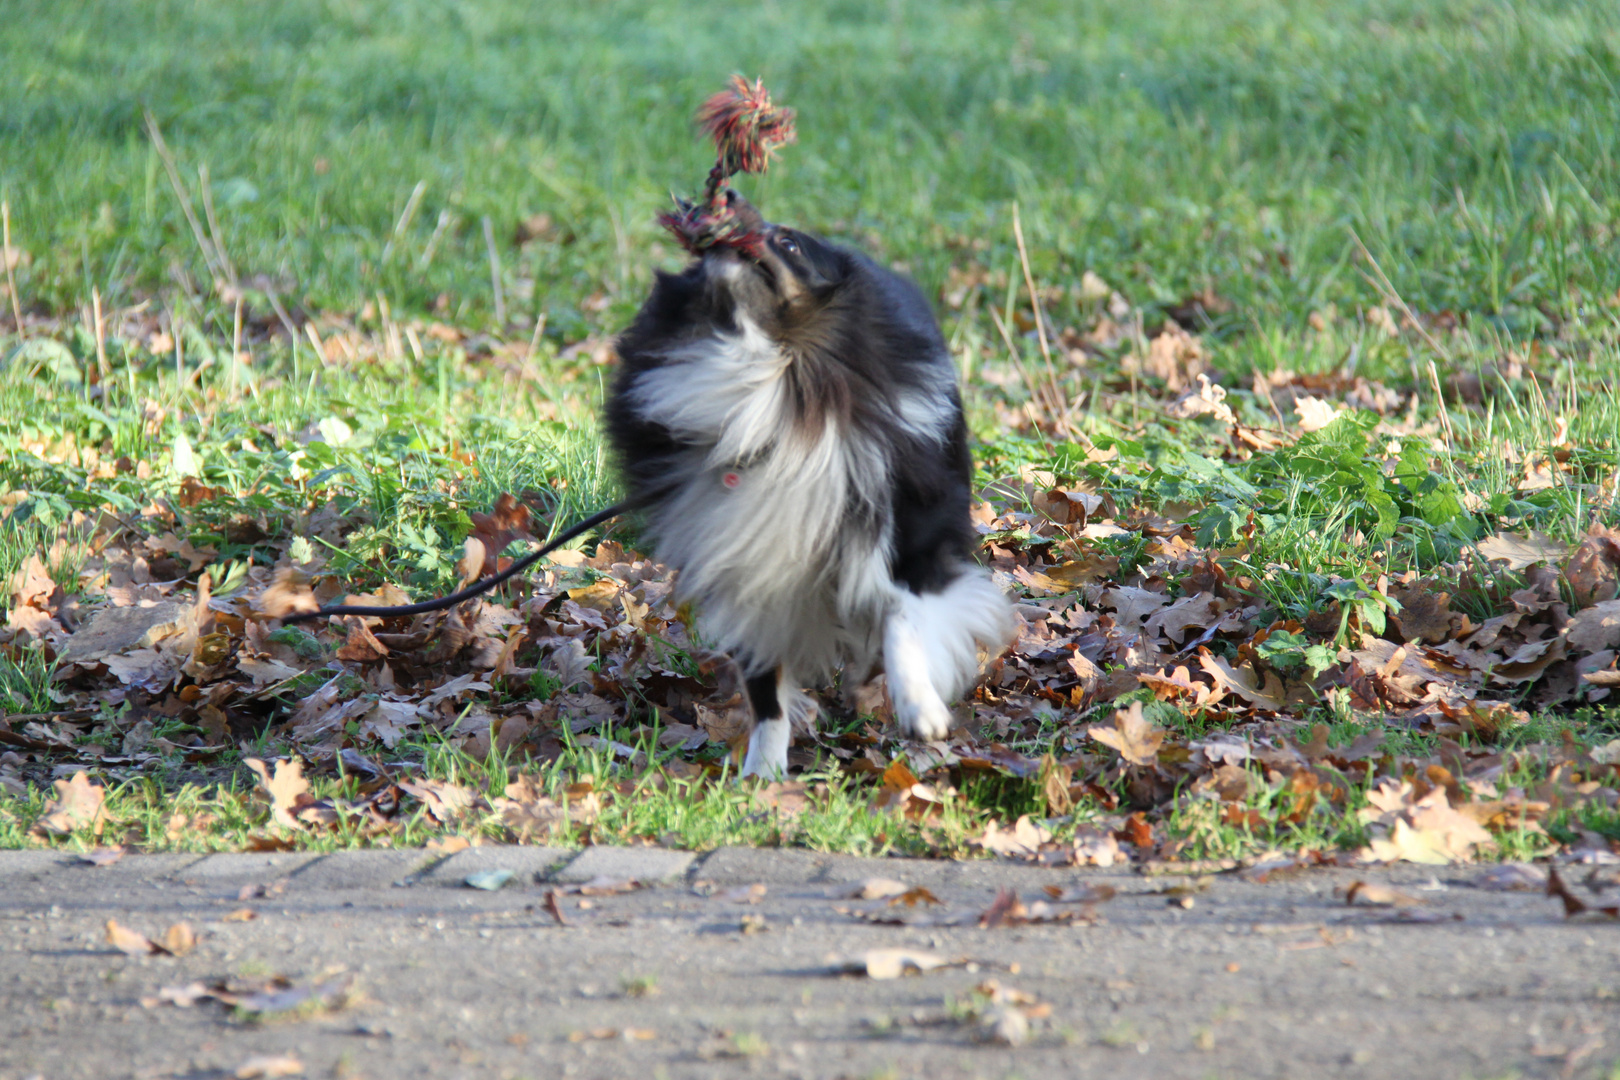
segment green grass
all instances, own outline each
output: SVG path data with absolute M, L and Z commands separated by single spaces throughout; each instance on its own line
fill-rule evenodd
M 344 770 L 311 778 L 310 796 L 335 807 L 338 821 L 329 829 L 284 829 L 269 820 L 267 800 L 255 794 L 252 774 L 233 757 L 215 763 L 227 776 L 223 782 L 195 783 L 164 772 L 107 786 L 104 821 L 98 830 L 84 827 L 56 842 L 75 851 L 115 842 L 146 851 L 218 851 L 268 844 L 321 852 L 388 844 L 402 848 L 457 836 L 480 842 L 511 842 L 517 837 L 487 805 L 503 795 L 508 784 L 526 774 L 540 793 L 560 800 L 569 787 L 582 781 L 597 792 L 603 809 L 592 821 L 573 821 L 549 838 L 553 844 L 651 842 L 699 852 L 730 845 L 785 846 L 868 855 L 949 853 L 968 854 L 970 836 L 982 831 L 990 812 L 968 800 L 947 805 L 941 816 L 923 822 L 871 811 L 869 794 L 837 772 L 801 775 L 804 807 L 780 812 L 759 796 L 754 785 L 736 785 L 728 773 L 706 778 L 675 778 L 658 766 L 631 771 L 605 753 L 573 748 L 539 768 L 496 752 L 477 760 L 442 742 L 401 744 L 396 750 L 406 775 L 459 785 L 486 802 L 463 820 L 439 823 L 413 799 L 384 825 L 354 806 L 378 786 Z M 49 787 L 20 798 L 0 798 L 0 849 L 30 846 L 29 830 L 42 813 Z
M 614 0 L 585 7 L 305 1 L 268 6 L 22 2 L 0 30 L 10 75 L 0 93 L 0 183 L 11 202 L 18 242 L 36 258 L 22 280 L 33 303 L 73 310 L 99 285 L 110 304 L 175 287 L 174 261 L 207 292 L 208 275 L 141 122 L 143 106 L 156 115 L 190 188 L 207 166 L 224 248 L 242 278 L 268 274 L 286 295 L 319 310 L 357 311 L 381 292 L 395 311 L 426 311 L 442 292 L 457 324 L 487 321 L 492 305 L 480 220 L 488 214 L 503 242 L 527 214 L 551 213 L 558 235 L 504 259 L 513 316 L 544 312 L 557 339 L 621 325 L 658 262 L 675 256 L 651 222 L 670 189 L 686 190 L 706 165 L 688 126 L 693 105 L 733 69 L 761 74 L 802 113 L 802 140 L 758 188 L 776 218 L 875 239 L 931 288 L 940 285 L 961 241 L 988 242 L 987 265 L 1010 267 L 1009 202 L 1021 199 L 1038 277 L 1066 280 L 1091 267 L 1140 304 L 1171 303 L 1210 284 L 1236 303 L 1226 330 L 1263 328 L 1238 347 L 1237 367 L 1291 350 L 1289 331 L 1332 302 L 1348 312 L 1372 298 L 1350 262 L 1350 227 L 1368 243 L 1405 299 L 1422 309 L 1477 312 L 1491 328 L 1515 335 L 1580 315 L 1620 278 L 1613 235 L 1620 13 L 1592 3 L 1251 2 L 1221 8 L 1170 0 L 1124 8 L 1100 3 L 763 5 L 720 11 Z M 443 211 L 452 215 L 428 268 L 416 268 Z M 426 191 L 390 246 L 416 183 Z M 599 289 L 610 303 L 595 317 L 581 303 Z
M 731 70 L 757 74 L 800 113 L 801 141 L 746 190 L 774 218 L 832 234 L 906 268 L 934 298 L 961 370 L 983 480 L 1034 469 L 1108 494 L 1121 511 L 1190 505 L 1198 539 L 1281 620 L 1337 610 L 1342 632 L 1274 651 L 1277 669 L 1301 670 L 1387 615 L 1380 575 L 1447 573 L 1492 530 L 1538 530 L 1568 542 L 1616 514 L 1620 419 L 1620 8 L 1579 2 L 1146 3 L 827 3 L 708 9 L 608 0 L 586 6 L 311 0 L 259 5 L 19 1 L 0 24 L 0 196 L 9 206 L 24 333 L 0 303 L 0 580 L 38 553 L 57 580 L 74 582 L 101 512 L 175 531 L 207 555 L 216 596 L 297 544 L 357 588 L 391 580 L 424 597 L 449 588 L 462 536 L 499 493 L 531 491 L 569 521 L 615 497 L 592 416 L 606 376 L 594 345 L 624 326 L 658 269 L 680 261 L 653 221 L 672 191 L 689 191 L 708 165 L 688 117 Z M 1392 442 L 1369 414 L 1251 457 L 1234 453 L 1225 424 L 1166 417 L 1163 382 L 1125 364 L 1171 313 L 1193 324 L 1238 421 L 1262 429 L 1280 425 L 1254 381 L 1277 371 L 1351 374 L 1411 396 L 1417 433 Z M 1012 226 L 1015 205 L 1053 330 L 1092 327 L 1107 302 L 1080 289 L 1089 271 L 1124 298 L 1124 339 L 1057 367 L 1066 396 L 1082 395 L 1070 432 L 1017 430 L 1030 396 L 995 325 L 1008 324 L 1024 367 L 1042 371 Z M 602 827 L 615 836 L 669 836 L 691 848 L 780 837 L 746 796 L 710 789 L 700 800 L 674 787 L 614 800 Z M 215 814 L 222 845 L 261 827 L 224 763 L 201 788 L 174 772 L 118 785 L 111 797 L 150 846 L 178 806 Z M 862 819 L 865 795 L 834 778 L 791 842 L 848 850 L 921 849 L 920 833 Z M 49 712 L 51 658 L 13 643 L 0 655 L 0 709 Z M 1026 782 L 991 776 L 967 783 L 953 837 L 987 818 L 1041 810 Z M 1476 622 L 1503 610 L 1523 575 L 1498 571 L 1445 582 Z M 1612 714 L 1537 713 L 1534 741 L 1614 738 Z M 1525 493 L 1504 449 L 1568 457 L 1551 488 Z M 1025 751 L 1074 750 L 1080 719 L 1064 712 L 1021 736 Z M 42 803 L 0 795 L 0 846 L 16 846 Z M 1346 846 L 1355 830 L 1318 813 L 1290 833 L 1296 843 Z M 1142 534 L 1071 552 L 1148 566 Z M 1309 714 L 1346 742 L 1367 718 L 1329 700 Z M 550 766 L 547 783 L 622 770 L 572 753 Z M 1213 853 L 1278 841 L 1215 831 L 1199 841 Z M 142 119 L 149 108 L 178 168 L 179 193 Z M 1169 709 L 1163 722 L 1195 736 L 1215 721 Z M 91 737 L 111 749 L 123 736 L 111 712 Z M 1395 734 L 1397 753 L 1432 753 L 1421 738 Z M 478 781 L 497 794 L 505 773 L 479 765 Z M 1407 306 L 1426 326 L 1388 332 Z M 368 843 L 357 826 L 318 843 Z M 454 772 L 422 748 L 424 769 Z M 93 303 L 107 316 L 98 351 Z

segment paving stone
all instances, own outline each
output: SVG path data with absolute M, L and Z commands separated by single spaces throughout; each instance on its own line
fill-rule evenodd
M 207 856 L 188 867 L 178 876 L 182 881 L 208 886 L 237 887 L 250 884 L 267 883 L 283 878 L 321 857 L 317 854 L 304 852 L 282 852 L 256 853 L 220 853 Z
M 207 857 L 197 853 L 157 853 L 153 854 L 127 854 L 111 865 L 97 866 L 79 860 L 69 867 L 73 872 L 82 874 L 80 879 L 86 884 L 101 884 L 125 886 L 142 882 L 155 882 L 186 876 L 189 868 Z
M 697 858 L 693 853 L 657 848 L 636 848 L 599 846 L 588 848 L 552 877 L 557 881 L 567 883 L 583 883 L 598 877 L 639 880 L 644 883 L 664 882 L 682 876 Z
M 948 870 L 954 864 L 933 860 L 911 859 L 873 859 L 844 855 L 834 855 L 827 857 L 818 881 L 832 884 L 861 881 L 875 876 L 891 878 L 912 885 L 939 887 L 945 883 Z
M 1101 869 L 1097 868 L 1045 867 L 1002 859 L 941 864 L 944 878 L 942 883 L 948 887 L 961 887 L 995 889 L 1011 888 L 1023 893 L 1032 892 L 1050 884 L 1063 885 L 1108 881 L 1118 886 L 1120 880 L 1139 880 L 1126 868 Z
M 422 884 L 462 887 L 468 875 L 482 871 L 509 870 L 515 875 L 514 884 L 527 884 L 543 878 L 554 868 L 574 855 L 573 850 L 519 845 L 489 845 L 463 849 L 429 869 L 419 880 Z
M 414 849 L 403 850 L 367 849 L 331 853 L 303 867 L 294 874 L 289 887 L 304 890 L 386 889 L 411 877 L 442 859 L 436 852 Z
M 34 879 L 70 865 L 77 860 L 76 854 L 48 849 L 0 850 L 0 881 L 22 881 Z
M 827 856 L 798 850 L 760 849 L 744 847 L 728 847 L 719 849 L 705 857 L 694 872 L 696 878 L 720 885 L 760 883 L 782 885 L 808 884 L 819 879 Z

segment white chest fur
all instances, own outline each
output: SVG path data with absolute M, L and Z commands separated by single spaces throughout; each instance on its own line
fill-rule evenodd
M 738 334 L 712 338 L 671 352 L 665 365 L 641 375 L 629 392 L 637 410 L 692 446 L 675 466 L 674 495 L 652 511 L 649 520 L 658 556 L 679 570 L 680 592 L 697 601 L 710 640 L 754 670 L 785 662 L 804 679 L 826 674 L 851 655 L 874 650 L 878 622 L 894 599 L 887 564 L 889 525 L 884 491 L 890 466 L 881 445 L 832 415 L 815 431 L 796 423 L 784 374 L 792 360 L 757 328 L 744 322 Z

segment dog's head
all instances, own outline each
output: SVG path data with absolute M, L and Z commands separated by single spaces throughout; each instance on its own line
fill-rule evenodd
M 732 192 L 732 213 L 745 223 L 754 242 L 746 246 L 717 246 L 708 249 L 702 257 L 703 272 L 716 302 L 750 321 L 780 342 L 812 333 L 852 274 L 851 256 L 808 233 L 764 221 L 756 209 Z

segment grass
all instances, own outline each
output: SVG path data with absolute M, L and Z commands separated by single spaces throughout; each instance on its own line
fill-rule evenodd
M 1120 511 L 1191 507 L 1198 538 L 1282 620 L 1339 611 L 1336 635 L 1271 641 L 1277 667 L 1314 668 L 1390 611 L 1379 578 L 1444 572 L 1498 528 L 1576 540 L 1593 524 L 1618 524 L 1614 478 L 1620 466 L 1620 125 L 1620 10 L 1575 1 L 1190 4 L 827 3 L 704 11 L 617 0 L 582 6 L 304 0 L 261 6 L 21 0 L 0 27 L 0 194 L 9 210 L 21 328 L 0 313 L 0 580 L 36 553 L 71 588 L 101 513 L 136 522 L 153 507 L 181 508 L 171 527 L 200 552 L 219 596 L 295 545 L 359 587 L 390 580 L 423 597 L 451 587 L 461 538 L 500 492 L 536 491 L 566 521 L 614 498 L 593 419 L 605 376 L 597 346 L 626 324 L 658 268 L 679 264 L 653 216 L 707 166 L 688 125 L 692 106 L 734 69 L 759 74 L 801 114 L 801 142 L 747 192 L 774 216 L 861 245 L 910 272 L 934 298 L 961 369 L 982 480 L 1033 471 L 1106 494 Z M 1238 422 L 1260 430 L 1284 425 L 1264 386 L 1273 373 L 1366 380 L 1407 397 L 1411 432 L 1396 451 L 1370 414 L 1278 448 L 1235 456 L 1227 424 L 1167 416 L 1164 377 L 1131 360 L 1171 317 L 1192 326 Z M 940 833 L 870 817 L 865 794 L 831 774 L 790 842 L 839 850 L 917 850 L 947 835 L 949 849 L 989 817 L 1041 811 L 1039 792 L 1007 777 L 975 779 Z M 780 841 L 780 824 L 743 793 L 648 784 L 607 806 L 603 836 L 653 836 L 691 847 Z M 202 785 L 179 764 L 110 789 L 112 816 L 149 846 L 165 847 L 170 816 L 213 814 L 214 829 L 179 843 L 235 845 L 263 824 L 226 757 Z M 1121 299 L 1117 342 L 1057 346 L 1055 383 L 1081 406 L 1065 423 L 1030 427 L 1043 367 L 1013 215 L 1055 340 L 1072 343 Z M 51 711 L 50 658 L 14 642 L 0 659 L 0 705 L 10 715 Z M 1281 834 L 1204 822 L 1191 801 L 1169 823 L 1211 855 L 1274 844 Z M 466 776 L 498 795 L 508 768 L 417 746 L 403 752 L 434 777 Z M 1613 739 L 1613 714 L 1542 711 L 1530 741 Z M 1490 580 L 1451 581 L 1456 607 L 1483 621 L 1525 580 L 1502 570 Z M 1294 842 L 1342 847 L 1357 842 L 1350 802 L 1288 826 Z M 623 765 L 573 750 L 546 766 L 545 783 L 628 774 Z M 0 846 L 17 846 L 43 802 L 0 793 Z M 1097 540 L 1075 556 L 1151 565 L 1144 534 Z M 1327 701 L 1309 715 L 1346 743 L 1372 718 Z M 1033 754 L 1062 748 L 1065 714 L 1019 744 Z M 1283 794 L 1259 783 L 1252 809 L 1275 824 Z M 1523 490 L 1537 456 L 1561 459 L 1547 487 Z M 371 843 L 354 822 L 307 844 Z M 1165 709 L 1164 724 L 1201 735 L 1208 718 Z M 111 703 L 95 738 L 111 750 L 123 730 Z M 316 794 L 349 797 L 358 780 L 324 777 Z M 1581 826 L 1614 835 L 1613 821 L 1582 809 Z M 435 831 L 419 820 L 391 842 L 420 842 Z M 1396 753 L 1434 749 L 1397 730 Z
M 562 830 L 553 839 L 562 843 L 654 842 L 687 850 L 705 851 L 728 845 L 784 846 L 867 855 L 969 852 L 969 840 L 990 818 L 990 810 L 967 801 L 946 804 L 942 814 L 928 821 L 871 812 L 870 796 L 839 773 L 803 774 L 804 809 L 775 810 L 749 787 L 697 778 L 675 778 L 657 767 L 631 773 L 605 752 L 573 748 L 538 769 L 495 752 L 479 761 L 442 742 L 400 745 L 398 763 L 407 775 L 459 785 L 484 800 L 496 800 L 519 775 L 529 775 L 540 793 L 558 798 L 582 780 L 602 797 L 602 812 L 587 823 Z M 373 815 L 351 808 L 379 786 L 339 768 L 312 781 L 310 796 L 337 808 L 337 822 L 326 831 L 280 829 L 269 822 L 265 800 L 256 796 L 247 770 L 223 761 L 227 782 L 190 783 L 161 773 L 110 785 L 105 797 L 105 820 L 99 829 L 81 828 L 59 842 L 75 851 L 115 842 L 146 851 L 226 851 L 267 846 L 324 852 L 379 845 L 410 847 L 459 836 L 479 843 L 511 840 L 497 813 L 485 807 L 460 820 L 442 824 L 420 808 L 401 812 L 382 829 Z M 0 849 L 29 846 L 28 830 L 41 814 L 50 789 L 34 788 L 26 797 L 0 800 Z

